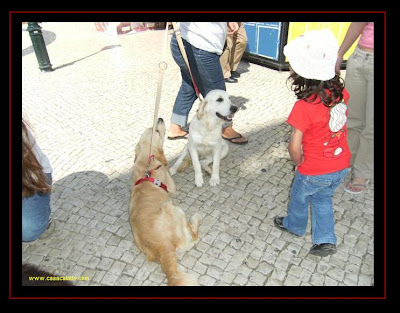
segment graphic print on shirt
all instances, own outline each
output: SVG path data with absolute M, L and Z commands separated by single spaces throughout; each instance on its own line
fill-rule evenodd
M 341 142 L 346 136 L 346 132 L 343 128 L 347 121 L 346 110 L 347 112 L 347 105 L 343 102 L 336 105 L 330 109 L 330 113 L 329 126 L 331 133 L 328 139 L 323 145 L 327 146 L 324 152 L 324 156 L 330 158 L 336 158 L 340 156 L 343 150 L 341 146 Z

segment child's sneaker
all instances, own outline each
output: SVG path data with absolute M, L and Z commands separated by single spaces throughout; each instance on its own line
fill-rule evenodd
M 278 228 L 283 231 L 285 231 L 295 236 L 300 237 L 299 235 L 293 233 L 286 228 L 284 227 L 283 222 L 284 217 L 282 217 L 276 216 L 274 219 L 274 225 Z
M 320 244 L 314 244 L 310 250 L 309 253 L 313 255 L 324 257 L 336 253 L 336 245 L 334 244 L 327 243 L 324 243 Z

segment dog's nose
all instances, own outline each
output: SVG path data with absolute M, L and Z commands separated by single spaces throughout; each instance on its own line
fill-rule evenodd
M 162 118 L 158 118 L 158 123 L 164 123 L 164 120 Z
M 232 114 L 236 113 L 238 111 L 238 107 L 236 106 L 231 106 L 230 110 Z

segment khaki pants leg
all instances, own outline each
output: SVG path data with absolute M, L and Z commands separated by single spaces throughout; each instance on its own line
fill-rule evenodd
M 245 51 L 247 44 L 247 37 L 243 22 L 240 22 L 238 31 L 235 34 L 227 36 L 225 48 L 220 58 L 220 61 L 224 76 L 224 78 L 229 78 L 231 75 L 231 71 L 236 71 L 242 57 Z
M 346 76 L 345 79 L 346 88 L 350 95 L 348 106 L 348 120 L 347 124 L 348 132 L 348 142 L 352 155 L 353 177 L 368 179 L 373 178 L 374 170 L 374 68 L 374 54 L 365 52 L 358 48 L 354 52 L 347 62 Z

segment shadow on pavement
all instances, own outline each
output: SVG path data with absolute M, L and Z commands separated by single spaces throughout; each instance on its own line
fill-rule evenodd
M 78 62 L 84 60 L 97 54 L 103 51 L 113 49 L 119 47 L 121 47 L 121 45 L 109 45 L 104 47 L 100 50 L 96 52 L 82 58 L 65 64 L 52 68 L 55 70 L 63 68 L 69 66 L 73 65 Z

